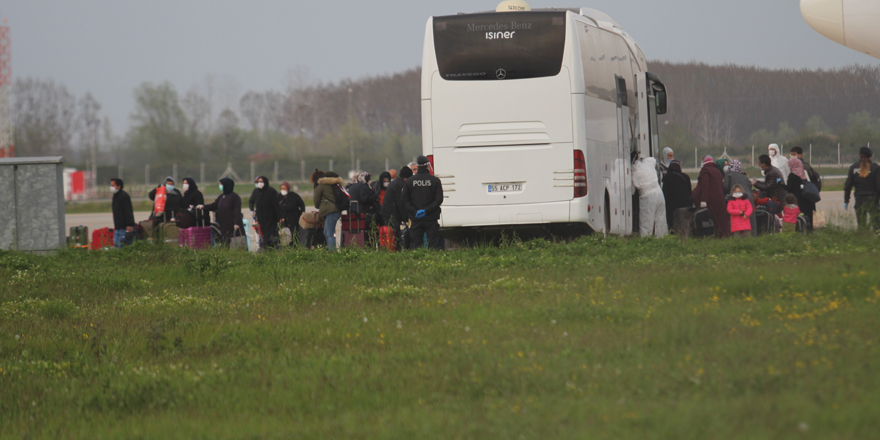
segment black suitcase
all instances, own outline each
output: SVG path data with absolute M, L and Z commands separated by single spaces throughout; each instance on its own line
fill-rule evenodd
M 697 210 L 694 214 L 694 237 L 706 237 L 715 235 L 715 223 L 711 213 L 708 208 L 704 208 Z
M 693 234 L 694 226 L 694 216 L 696 209 L 692 207 L 688 208 L 678 208 L 673 213 L 673 232 L 682 237 L 687 237 Z
M 326 245 L 326 239 L 323 233 L 323 229 L 301 229 L 299 232 L 299 240 L 301 245 L 306 248 L 311 248 L 317 246 Z
M 778 223 L 776 220 L 776 216 L 764 209 L 758 207 L 755 212 L 757 235 L 763 235 L 777 233 L 778 231 Z

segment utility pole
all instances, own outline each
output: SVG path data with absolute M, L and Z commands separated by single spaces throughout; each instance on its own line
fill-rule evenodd
M 206 163 L 202 162 L 200 164 L 200 184 L 204 185 L 205 183 L 205 164 Z
M 353 147 L 353 129 L 352 124 L 353 120 L 352 115 L 352 98 L 353 90 L 350 86 L 348 89 L 349 99 L 348 107 L 349 136 L 350 149 L 351 159 L 351 169 L 356 171 L 355 164 L 354 152 Z

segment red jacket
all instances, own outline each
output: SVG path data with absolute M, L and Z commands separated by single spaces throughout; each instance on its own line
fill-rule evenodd
M 730 200 L 727 206 L 727 210 L 731 218 L 731 232 L 747 231 L 751 231 L 751 224 L 750 217 L 753 211 L 752 203 L 747 198 L 743 197 L 744 198 Z M 745 218 L 743 218 L 741 212 L 745 213 Z
M 801 212 L 799 208 L 795 205 L 786 205 L 783 210 L 783 222 L 788 223 L 797 223 L 797 219 Z

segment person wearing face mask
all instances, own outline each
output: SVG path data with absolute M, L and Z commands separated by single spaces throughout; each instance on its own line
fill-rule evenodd
M 305 205 L 303 199 L 295 192 L 291 192 L 291 185 L 285 181 L 280 186 L 280 192 L 279 201 L 281 217 L 280 222 L 289 229 L 292 237 L 299 237 L 299 229 L 300 231 L 299 221 L 301 216 L 305 211 Z M 291 247 L 297 242 L 297 239 L 291 239 Z
M 662 175 L 666 176 L 671 161 L 674 160 L 674 153 L 672 149 L 668 147 L 663 149 L 659 162 L 659 164 Z
M 204 205 L 204 197 L 193 178 L 188 177 L 183 180 L 183 187 L 182 185 L 183 194 L 181 204 L 182 209 L 186 211 L 192 211 L 195 206 Z M 199 227 L 210 226 L 210 221 L 204 216 L 195 216 L 194 226 Z
M 373 191 L 377 196 L 377 202 L 374 207 L 374 214 L 376 219 L 376 223 L 380 226 L 387 226 L 381 214 L 381 208 L 384 202 L 385 197 L 387 193 L 387 189 L 390 185 L 390 183 L 393 179 L 390 172 L 385 171 L 385 172 L 380 173 L 378 180 L 371 185 Z
M 803 194 L 803 184 L 807 176 L 802 163 L 796 156 L 792 156 L 788 163 L 791 172 L 788 177 L 786 186 L 784 186 L 787 192 L 796 196 L 800 213 L 804 214 L 807 230 L 812 230 L 812 222 L 813 214 L 816 209 L 816 204 L 808 200 Z
M 674 220 L 674 213 L 677 209 L 686 208 L 690 208 L 693 206 L 692 195 L 692 186 L 690 177 L 682 172 L 681 163 L 674 159 L 670 161 L 667 173 L 663 178 L 663 191 L 666 209 L 667 227 L 669 230 L 673 230 Z
M 124 186 L 123 181 L 118 178 L 113 178 L 110 183 L 111 193 L 113 194 L 112 203 L 112 211 L 114 227 L 114 247 L 121 248 L 125 245 L 126 234 L 133 233 L 134 228 L 137 224 L 135 221 L 131 199 L 128 193 L 123 190 Z
M 228 247 L 233 237 L 244 234 L 243 215 L 241 211 L 241 201 L 240 196 L 233 191 L 235 185 L 231 178 L 221 178 L 219 187 L 221 194 L 214 202 L 208 205 L 197 205 L 195 209 L 202 209 L 208 212 L 217 212 L 215 217 L 220 229 L 220 244 Z
M 759 158 L 759 165 L 764 175 L 764 181 L 761 182 L 753 178 L 749 180 L 752 186 L 764 192 L 768 196 L 772 198 L 778 203 L 783 203 L 787 194 L 785 187 L 783 176 L 780 170 L 772 165 L 772 161 L 769 155 L 761 155 Z
M 740 161 L 736 159 L 732 159 L 725 169 L 723 180 L 723 189 L 726 194 L 732 194 L 734 186 L 739 186 L 745 194 L 745 198 L 752 204 L 753 208 L 755 208 L 753 192 L 751 183 L 745 173 Z M 757 235 L 756 218 L 755 214 L 753 210 L 749 218 L 751 227 L 750 231 L 752 235 Z
M 774 143 L 768 146 L 768 156 L 770 157 L 772 166 L 778 169 L 782 176 L 783 180 L 783 184 L 787 183 L 787 177 L 790 173 L 790 169 L 788 163 L 788 159 L 782 154 L 780 149 L 778 145 Z
M 731 234 L 736 237 L 743 237 L 752 236 L 753 225 L 750 220 L 754 211 L 754 206 L 748 199 L 744 188 L 738 184 L 734 184 L 731 193 L 732 198 L 727 205 L 727 211 L 730 216 Z
M 279 202 L 279 194 L 274 188 L 270 186 L 268 178 L 264 176 L 258 176 L 256 183 L 257 193 L 254 202 L 254 207 L 256 215 L 256 221 L 255 225 L 260 225 L 262 232 L 262 237 L 263 249 L 274 248 L 278 247 L 279 239 L 278 224 L 282 217 Z
M 375 216 L 378 212 L 378 195 L 373 189 L 370 184 L 371 176 L 369 172 L 360 172 L 356 177 L 356 182 L 350 186 L 348 190 L 351 197 L 351 204 L 350 214 L 364 214 L 366 229 L 371 230 L 376 224 L 376 220 Z
M 156 219 L 159 223 L 168 222 L 174 222 L 176 214 L 182 210 L 181 202 L 182 200 L 182 194 L 176 189 L 174 179 L 169 175 L 159 187 L 164 185 L 166 192 L 166 199 L 164 212 L 156 217 Z M 148 196 L 151 201 L 155 201 L 156 189 L 154 189 L 149 192 Z

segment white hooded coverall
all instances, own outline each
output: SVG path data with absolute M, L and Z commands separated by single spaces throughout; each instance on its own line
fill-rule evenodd
M 639 192 L 639 219 L 640 235 L 644 237 L 652 235 L 659 237 L 666 236 L 668 229 L 664 196 L 658 181 L 656 169 L 656 160 L 651 157 L 635 160 L 632 170 L 632 181 L 634 186 Z
M 788 159 L 782 154 L 778 145 L 774 143 L 769 145 L 768 150 L 768 154 L 771 159 L 771 165 L 779 169 L 783 177 L 783 182 L 787 184 L 787 178 L 791 171 L 788 165 Z

